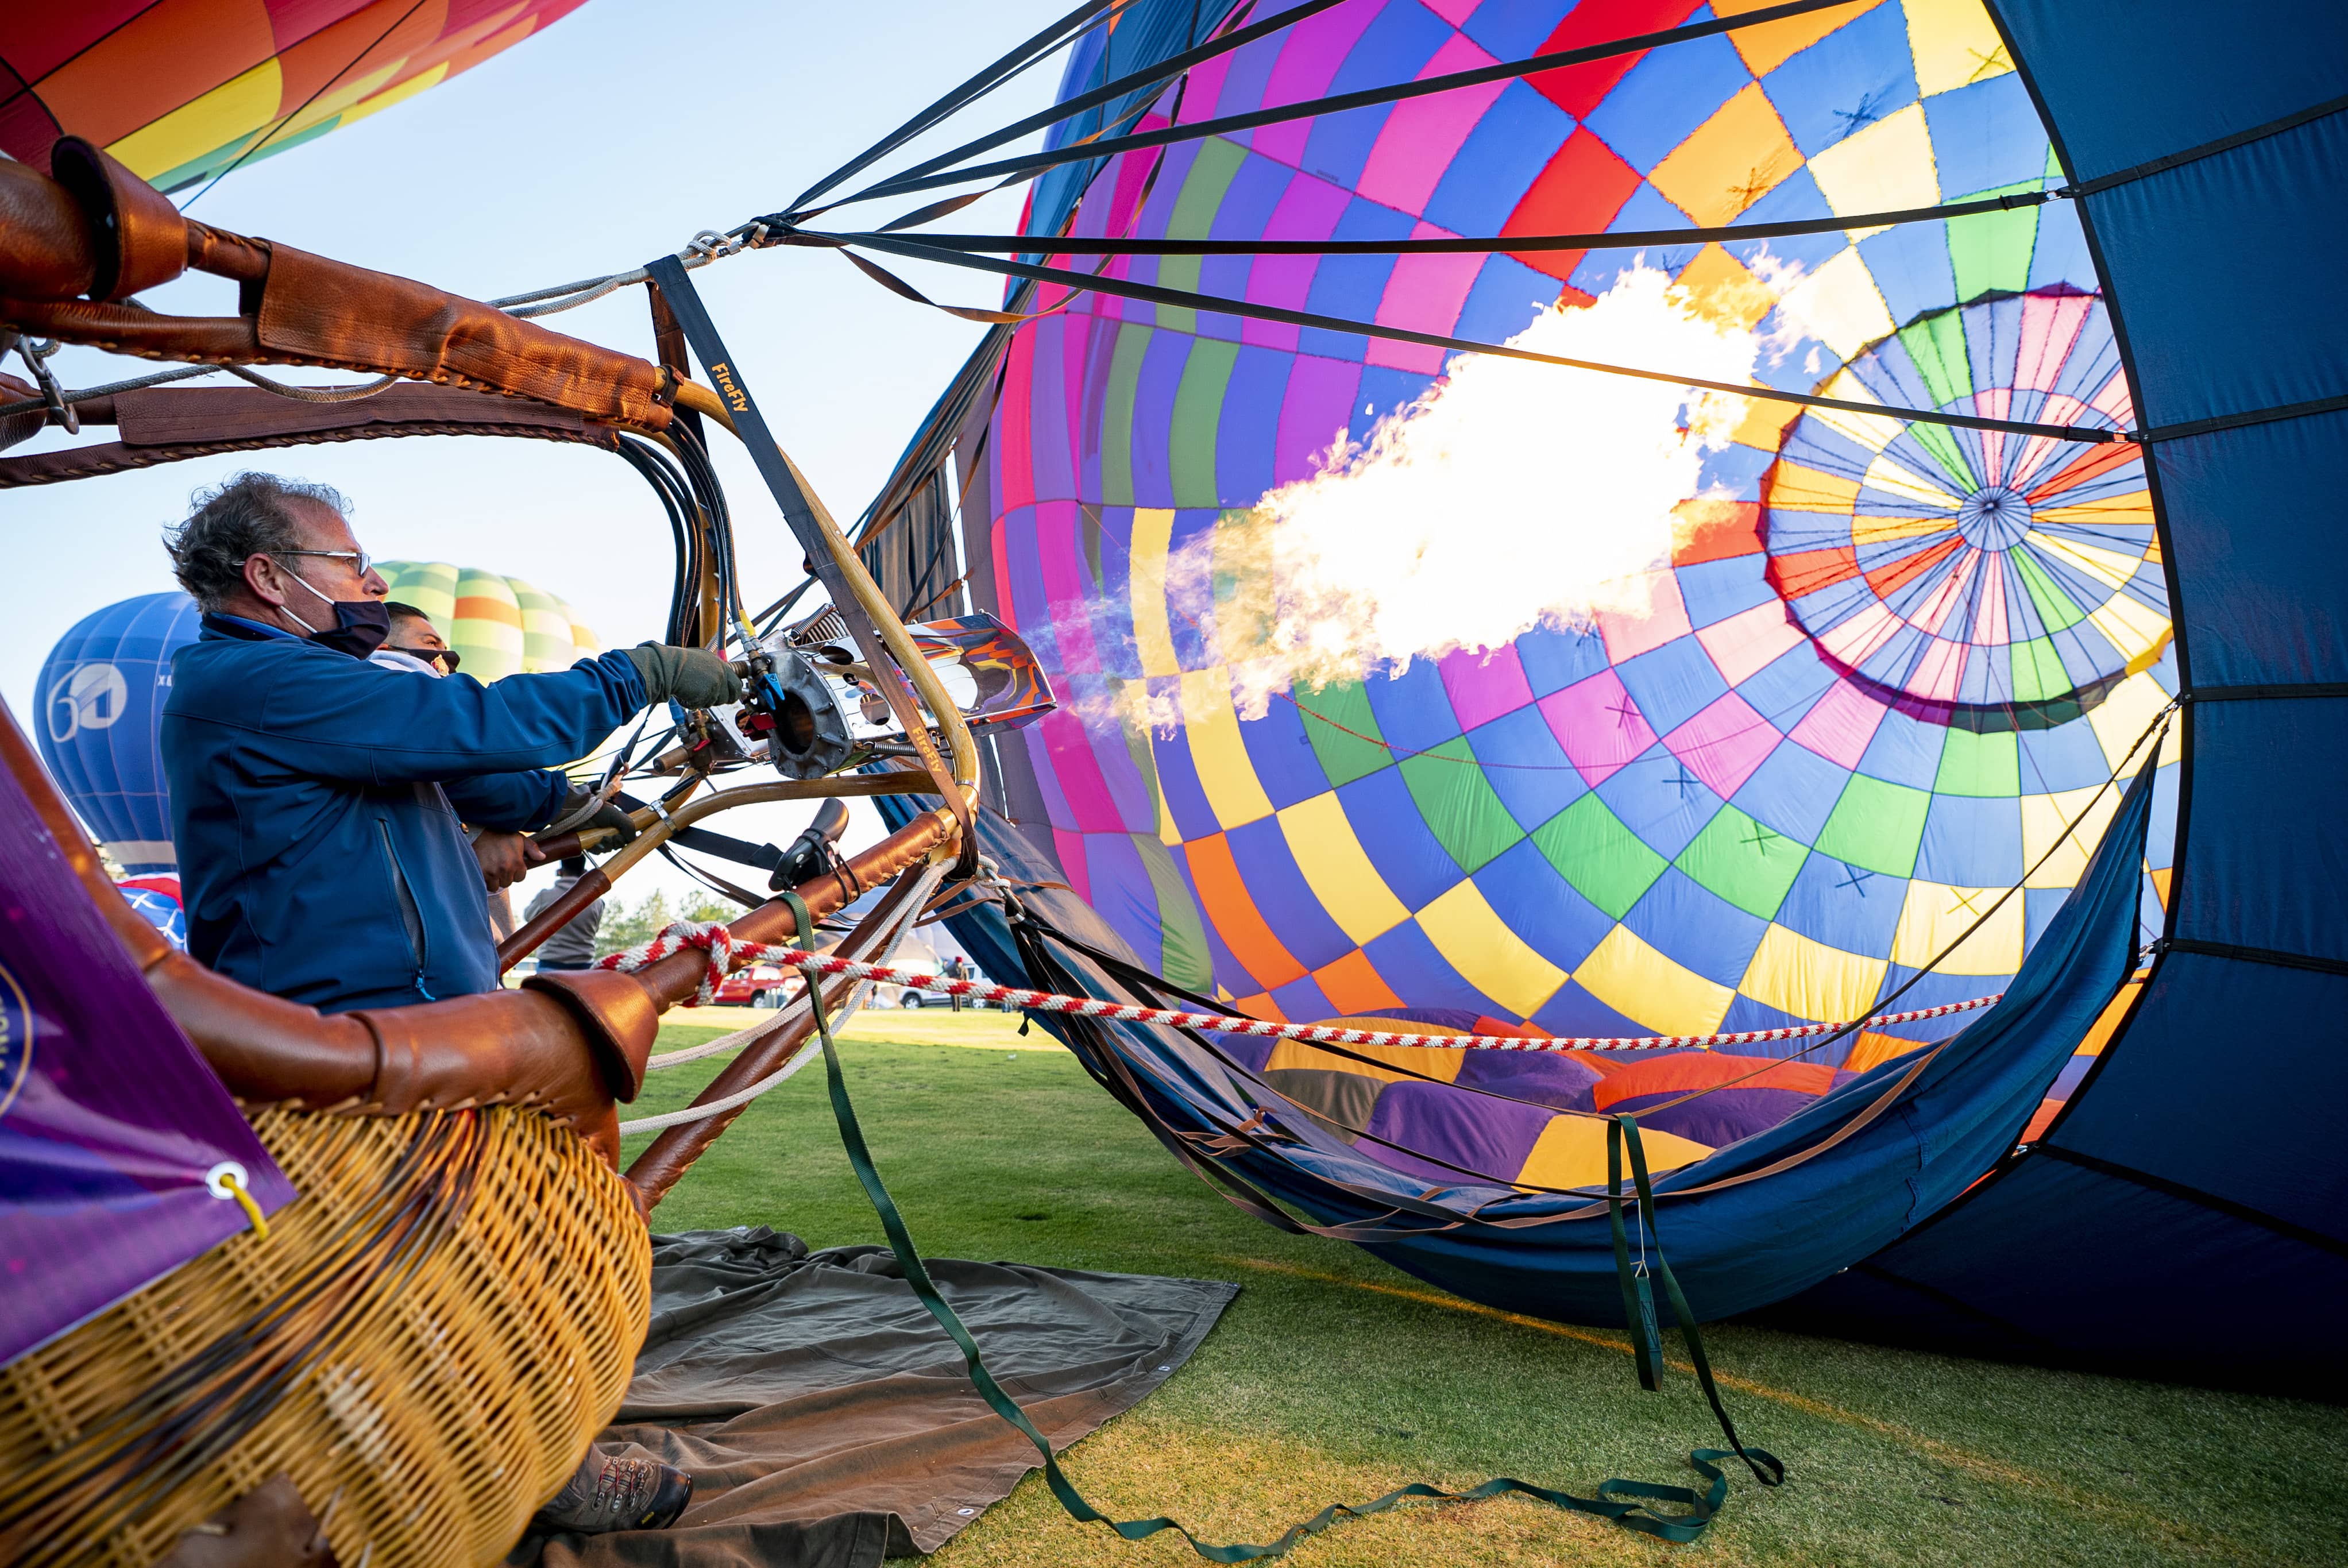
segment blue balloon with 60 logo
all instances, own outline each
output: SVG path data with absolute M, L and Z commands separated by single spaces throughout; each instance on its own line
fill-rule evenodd
M 74 626 L 49 654 L 39 676 L 36 739 L 44 760 L 89 830 L 132 875 L 175 871 L 167 786 L 160 761 L 158 734 L 160 713 L 170 690 L 172 652 L 197 639 L 200 614 L 190 596 L 175 591 L 129 599 L 98 611 Z

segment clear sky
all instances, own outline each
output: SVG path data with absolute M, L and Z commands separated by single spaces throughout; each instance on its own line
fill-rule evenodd
M 448 83 L 348 128 L 234 170 L 189 209 L 207 222 L 485 298 L 620 270 L 775 208 L 1065 9 L 1065 0 L 1019 0 L 981 6 L 919 0 L 877 8 L 727 0 L 594 0 L 549 29 Z M 672 566 L 667 530 L 650 489 L 617 459 L 585 448 L 464 437 L 329 445 L 187 463 L 54 487 L 0 491 L 7 552 L 0 577 L 0 690 L 23 724 L 36 712 L 35 678 L 48 648 L 80 617 L 114 600 L 173 587 L 158 531 L 184 514 L 191 490 L 252 466 L 335 484 L 351 497 L 360 541 L 379 557 L 450 561 L 523 577 L 567 599 L 608 647 L 660 635 Z M 835 254 L 781 249 L 733 258 L 695 273 L 696 282 L 776 431 L 843 521 L 860 512 L 983 329 L 885 293 Z M 765 603 L 799 581 L 799 552 L 740 449 L 720 439 L 719 464 L 734 508 L 747 596 Z M 634 353 L 651 351 L 643 291 L 632 289 L 547 325 Z M 1056 57 L 967 112 L 952 128 L 961 140 L 1047 104 L 1059 77 Z M 157 309 L 194 315 L 233 309 L 232 284 L 191 278 L 144 296 Z M 67 386 L 89 386 L 139 372 L 140 364 L 71 350 L 55 361 Z M 904 268 L 933 298 L 994 304 L 990 279 Z M 719 826 L 758 839 L 794 831 L 804 809 L 748 809 Z M 1009 229 L 1018 215 L 1016 191 L 970 209 L 957 226 Z M 683 884 L 655 861 L 642 886 Z

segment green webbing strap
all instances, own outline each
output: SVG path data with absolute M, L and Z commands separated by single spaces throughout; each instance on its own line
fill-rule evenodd
M 1512 1492 L 1606 1519 L 1673 1542 L 1696 1541 L 1726 1498 L 1726 1475 L 1710 1460 L 1729 1457 L 1730 1450 L 1697 1449 L 1690 1461 L 1710 1482 L 1702 1495 L 1692 1489 L 1612 1478 L 1599 1485 L 1597 1498 L 1584 1498 L 1505 1476 L 1458 1493 L 1417 1481 L 1361 1505 L 1334 1503 L 1309 1520 L 1292 1526 L 1271 1545 L 1204 1543 L 1172 1518 L 1115 1521 L 1090 1506 L 1060 1470 L 1048 1440 L 992 1377 L 971 1334 L 939 1293 L 918 1253 L 901 1213 L 877 1172 L 850 1101 L 818 979 L 809 975 L 808 996 L 825 1061 L 830 1102 L 850 1166 L 878 1214 L 902 1272 L 922 1305 L 962 1351 L 970 1377 L 989 1408 L 1026 1437 L 1039 1451 L 1047 1485 L 1062 1507 L 1080 1522 L 1102 1522 L 1130 1542 L 1169 1530 L 1179 1532 L 1200 1557 L 1221 1564 L 1282 1556 L 1302 1540 L 1323 1532 L 1342 1517 L 1368 1517 L 1412 1499 L 1473 1501 Z M 778 894 L 793 912 L 800 948 L 811 952 L 814 923 L 799 895 L 787 891 Z M 1661 1271 L 1693 1350 L 1697 1345 L 1691 1317 L 1666 1268 Z M 1776 1478 L 1755 1471 L 1771 1485 L 1783 1472 L 1773 1458 L 1740 1446 L 1734 1450 L 1751 1464 L 1756 1455 L 1777 1470 Z M 1643 1199 L 1645 1193 L 1645 1169 L 1632 1130 L 1633 1161 Z M 1650 1502 L 1675 1503 L 1689 1511 L 1676 1515 L 1654 1512 Z M 1708 1396 L 1711 1375 L 1698 1348 L 1694 1358 Z
M 1742 1460 L 1763 1486 L 1781 1485 L 1785 1471 L 1783 1463 L 1766 1450 L 1743 1445 L 1720 1398 L 1695 1318 L 1665 1259 L 1653 1222 L 1655 1206 L 1636 1117 L 1626 1112 L 1609 1120 L 1609 1202 L 1619 1274 L 1643 1387 L 1660 1389 L 1663 1366 L 1652 1298 L 1644 1274 L 1645 1245 L 1653 1243 L 1654 1273 L 1661 1278 L 1704 1394 L 1731 1447 L 1727 1449 L 1697 1449 L 1690 1456 L 1695 1467 L 1717 1477 L 1719 1473 L 1704 1461 L 1734 1456 Z M 1621 1153 L 1627 1140 L 1643 1232 L 1642 1264 L 1635 1276 L 1627 1253 L 1622 1209 Z M 1711 1489 L 1715 1508 L 1725 1492 L 1725 1481 Z M 1643 1309 L 1643 1325 L 1632 1314 Z

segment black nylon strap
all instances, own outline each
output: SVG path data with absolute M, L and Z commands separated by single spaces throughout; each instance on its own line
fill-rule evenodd
M 2139 1170 L 2092 1156 L 2057 1144 L 2042 1142 L 2032 1150 L 2034 1155 L 2044 1156 L 2218 1212 L 2337 1256 L 2348 1257 L 2348 1241 L 2299 1225 L 2257 1208 Z
M 1466 70 L 1062 148 L 995 162 L 895 178 L 867 188 L 838 203 L 915 192 L 973 180 L 1036 174 L 1055 167 L 1138 150 L 1220 136 L 1272 124 L 1386 104 L 1440 92 L 1515 79 L 1767 24 L 1851 4 L 1853 0 L 1790 0 L 1787 3 L 1750 12 Z
M 869 233 L 854 236 L 805 232 L 801 242 L 843 246 L 850 244 L 955 266 L 1189 309 L 1365 335 L 1462 352 L 1488 355 L 1808 407 L 1956 428 L 1997 430 L 2088 444 L 2106 444 L 2131 439 L 2126 432 L 2098 428 L 2048 425 L 1911 408 L 1787 391 L 1761 385 L 1739 385 L 1544 354 L 1506 346 L 1386 325 L 1033 263 L 966 254 L 901 236 Z
M 2184 937 L 2168 937 L 2154 943 L 2152 951 L 2183 953 L 2334 975 L 2348 975 L 2348 960 L 2232 944 Z
M 2069 186 L 2069 194 L 2081 197 L 2093 195 L 2121 185 L 2130 183 L 2291 130 L 2298 127 L 2348 109 L 2348 95 L 2343 95 L 2234 134 Z
M 1721 226 L 1579 233 L 1346 240 L 1308 240 L 1040 236 L 918 232 L 905 237 L 965 253 L 1016 254 L 1040 252 L 1054 255 L 1349 255 L 1498 253 L 1637 249 L 1710 242 L 1729 243 L 1946 220 L 2041 206 L 2055 199 L 2054 192 L 2032 191 L 1928 207 L 1815 219 Z M 837 236 L 850 244 L 864 242 L 870 233 L 851 232 Z

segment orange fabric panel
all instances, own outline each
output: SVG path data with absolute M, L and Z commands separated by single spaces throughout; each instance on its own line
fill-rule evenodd
M 1821 1095 L 1833 1084 L 1834 1069 L 1818 1062 L 1782 1061 L 1747 1078 L 1765 1067 L 1767 1059 L 1721 1052 L 1694 1052 L 1638 1062 L 1609 1076 L 1593 1088 L 1594 1109 L 1604 1110 L 1621 1100 L 1652 1094 L 1694 1091 L 1744 1078 L 1738 1087 L 1789 1090 Z
M 1696 500 L 1682 502 L 1674 511 L 1690 527 L 1687 537 L 1673 549 L 1673 565 L 1682 566 L 1758 553 L 1763 550 L 1760 507 L 1758 502 Z
M 1500 231 L 1500 235 L 1594 232 L 1603 231 L 1640 185 L 1642 177 L 1592 133 L 1578 127 L 1531 185 Z M 1514 253 L 1514 260 L 1562 281 L 1569 276 L 1588 253 L 1581 251 L 1552 251 Z M 1576 291 L 1567 291 L 1584 303 L 1590 297 Z
M 2137 459 L 2142 449 L 2132 443 L 2115 442 L 2094 446 L 2073 462 L 2033 488 L 2025 497 L 2034 506 L 2043 504 L 2044 500 L 2087 481 L 2107 470 Z
M 66 130 L 105 147 L 271 58 L 277 52 L 274 33 L 263 0 L 222 5 L 217 0 L 162 0 L 59 67 L 38 84 L 39 97 Z
M 1795 599 L 1859 575 L 1854 550 L 1847 545 L 1828 549 L 1794 552 L 1772 558 L 1766 572 L 1769 581 L 1786 599 Z
M 1962 536 L 1954 536 L 1866 574 L 1869 585 L 1879 597 L 1888 597 L 1961 549 L 1969 548 Z
M 1231 1005 L 1234 1012 L 1247 1016 L 1280 1023 L 1290 1022 L 1267 992 L 1236 999 Z
M 1347 1015 L 1377 1015 L 1404 1006 L 1402 1000 L 1385 982 L 1365 952 L 1358 948 L 1313 973 L 1313 977 L 1329 1001 Z M 1390 1028 L 1391 1032 L 1446 1033 L 1423 1026 L 1384 1020 L 1352 1024 L 1348 1018 L 1348 1026 L 1368 1028 Z
M 1842 1064 L 1845 1071 L 1864 1072 L 1918 1048 L 1925 1043 L 1876 1031 L 1862 1031 Z
M 1256 908 L 1235 863 L 1224 833 L 1189 841 L 1184 849 L 1192 882 L 1208 918 L 1232 954 L 1264 992 L 1303 977 L 1307 969 L 1284 948 Z
M 283 46 L 278 57 L 283 76 L 283 112 L 291 113 L 327 88 L 353 88 L 370 76 L 416 55 L 437 40 L 447 21 L 447 0 L 417 5 L 411 0 L 375 0 L 374 4 Z

